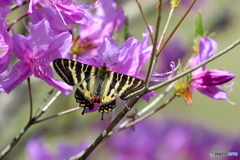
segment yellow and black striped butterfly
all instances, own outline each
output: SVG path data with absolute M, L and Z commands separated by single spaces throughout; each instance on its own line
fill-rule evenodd
M 104 113 L 108 113 L 114 109 L 116 105 L 116 99 L 114 94 L 117 93 L 121 100 L 127 100 L 140 95 L 144 93 L 146 89 L 145 83 L 139 79 L 126 75 L 115 72 L 109 71 L 105 64 L 99 68 L 89 65 L 81 63 L 76 61 L 65 59 L 57 59 L 53 61 L 53 65 L 56 71 L 61 78 L 69 85 L 73 86 L 78 83 L 81 85 L 76 89 L 75 96 L 76 100 L 79 104 L 80 107 L 84 107 L 82 114 L 84 114 L 85 109 L 93 110 L 94 106 L 94 103 L 99 103 L 100 107 L 99 108 L 99 112 Z

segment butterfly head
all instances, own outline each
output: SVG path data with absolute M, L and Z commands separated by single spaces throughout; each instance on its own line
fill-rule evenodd
M 99 69 L 99 71 L 104 72 L 109 72 L 109 70 L 107 66 L 106 67 L 106 63 L 104 63 Z

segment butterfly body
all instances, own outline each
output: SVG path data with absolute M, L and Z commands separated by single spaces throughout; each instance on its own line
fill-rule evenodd
M 80 107 L 84 107 L 83 114 L 86 108 L 93 111 L 95 103 L 99 103 L 100 107 L 99 108 L 99 112 L 104 113 L 108 113 L 114 109 L 116 105 L 116 100 L 115 93 L 123 100 L 127 100 L 137 96 L 145 92 L 146 88 L 144 82 L 136 78 L 126 75 L 115 72 L 110 71 L 105 64 L 99 68 L 89 65 L 81 63 L 76 61 L 65 59 L 56 59 L 53 63 L 54 68 L 61 78 L 68 84 L 72 86 L 79 83 L 79 87 L 76 89 L 75 96 L 76 100 L 79 104 Z

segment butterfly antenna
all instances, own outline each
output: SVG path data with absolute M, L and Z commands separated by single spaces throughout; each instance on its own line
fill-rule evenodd
M 96 59 L 92 57 L 93 61 L 97 64 L 98 64 L 99 68 L 101 65 L 97 60 L 96 62 Z
M 112 67 L 113 66 L 117 64 L 116 61 L 114 64 L 108 56 L 108 59 L 111 64 L 110 66 Z

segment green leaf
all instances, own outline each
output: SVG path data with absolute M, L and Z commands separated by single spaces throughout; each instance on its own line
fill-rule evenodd
M 203 28 L 202 17 L 201 12 L 198 12 L 198 15 L 195 22 L 196 29 L 195 32 L 195 38 L 198 38 L 203 36 Z

